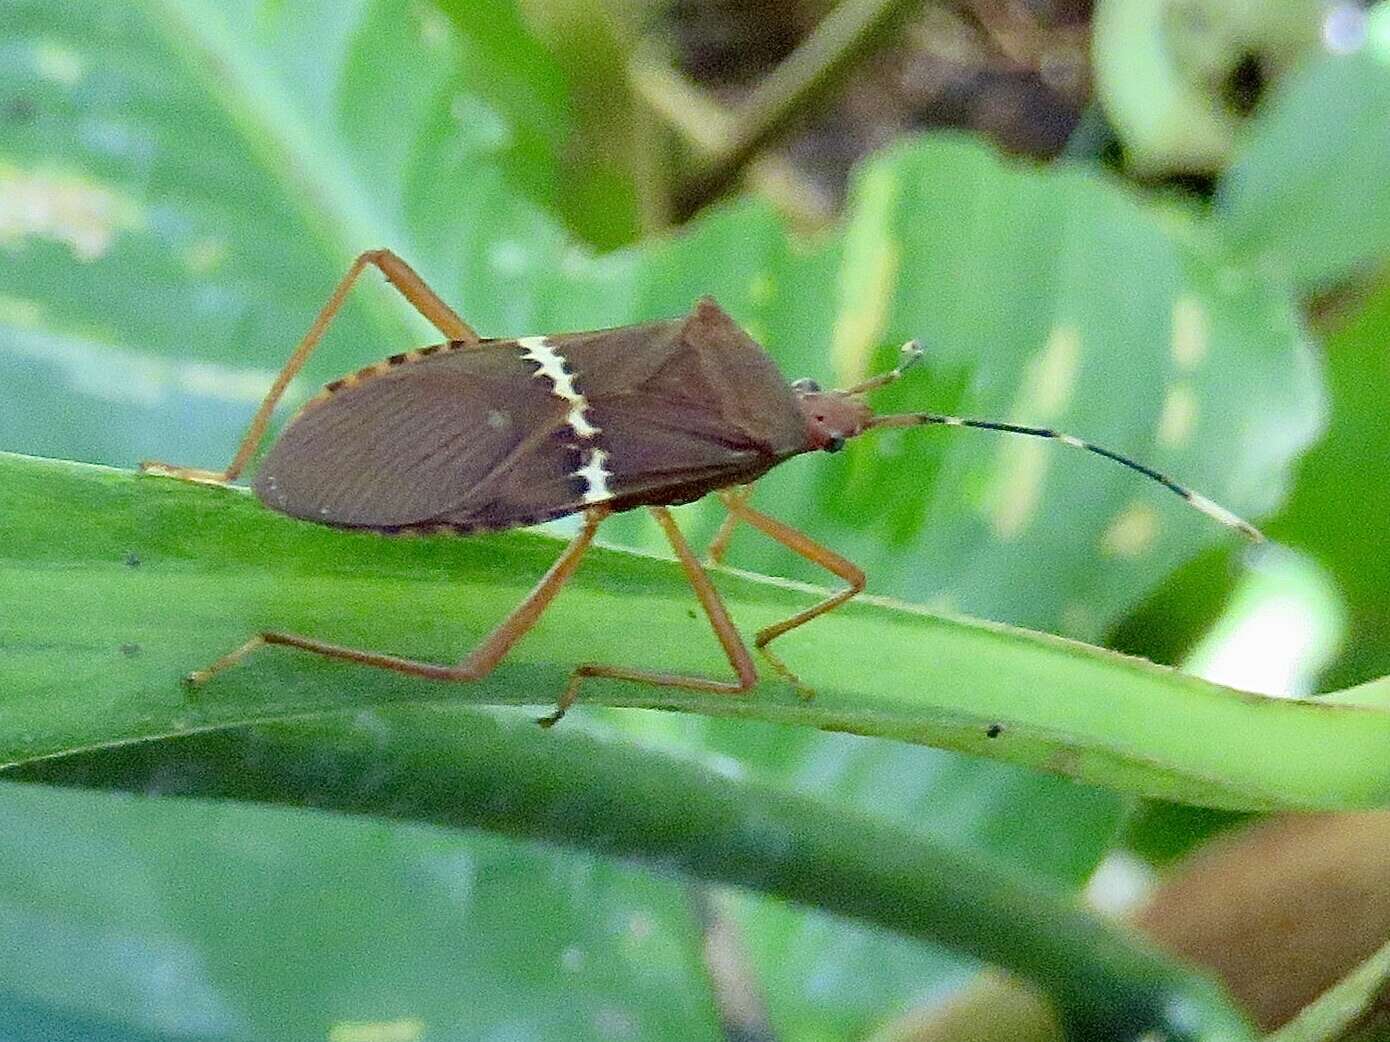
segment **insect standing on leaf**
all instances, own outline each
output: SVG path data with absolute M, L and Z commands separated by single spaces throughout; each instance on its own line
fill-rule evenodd
M 810 379 L 787 383 L 767 353 L 708 297 L 683 318 L 600 331 L 501 339 L 482 339 L 396 254 L 376 249 L 358 257 L 268 391 L 229 467 L 218 473 L 146 461 L 141 471 L 201 482 L 228 485 L 243 471 L 264 436 L 273 408 L 314 349 L 358 276 L 373 264 L 448 341 L 396 355 L 329 384 L 289 422 L 254 476 L 253 491 L 269 508 L 326 526 L 391 533 L 472 533 L 510 529 L 581 513 L 581 529 L 523 601 L 462 660 L 449 666 L 330 643 L 310 636 L 267 630 L 186 679 L 195 686 L 268 643 L 434 680 L 473 681 L 487 675 L 538 619 L 576 570 L 602 519 L 613 513 L 646 506 L 664 531 L 737 676 L 731 680 L 591 663 L 577 665 L 546 724 L 555 723 L 575 700 L 584 677 L 606 677 L 729 695 L 747 692 L 757 680 L 754 662 L 704 569 L 668 509 L 716 492 L 729 512 L 709 551 L 717 562 L 737 522 L 742 521 L 845 581 L 845 588 L 756 634 L 754 644 L 781 675 L 801 687 L 792 672 L 766 649 L 771 641 L 844 603 L 865 588 L 865 575 L 856 565 L 748 504 L 752 483 L 773 467 L 804 452 L 840 450 L 847 439 L 878 428 L 923 425 L 970 427 L 1051 439 L 1108 458 L 1163 485 L 1213 518 L 1259 540 L 1256 528 L 1164 475 L 1115 452 L 1049 429 L 921 412 L 876 416 L 862 396 L 898 379 L 922 354 L 915 342 L 906 344 L 898 367 L 844 390 L 823 391 Z

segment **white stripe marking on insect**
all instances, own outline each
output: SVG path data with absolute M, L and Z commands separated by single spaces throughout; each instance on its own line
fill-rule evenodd
M 548 378 L 552 384 L 552 393 L 572 404 L 566 420 L 578 436 L 587 439 L 599 433 L 600 429 L 589 421 L 586 414 L 588 404 L 586 398 L 574 387 L 574 375 L 567 370 L 565 360 L 547 341 L 547 337 L 519 337 L 516 343 L 524 349 L 523 357 L 536 363 L 539 369 L 532 376 Z
M 567 421 L 576 434 L 582 438 L 591 438 L 601 430 L 587 419 L 585 412 L 588 403 L 582 398 L 572 406 L 567 417 Z
M 584 479 L 587 485 L 583 495 L 583 501 L 588 504 L 604 501 L 614 497 L 608 486 L 608 479 L 613 475 L 604 467 L 609 455 L 602 449 L 594 448 L 590 450 L 586 464 L 574 474 Z

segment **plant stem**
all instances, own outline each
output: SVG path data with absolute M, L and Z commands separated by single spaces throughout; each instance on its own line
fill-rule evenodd
M 291 724 L 232 729 L 83 753 L 15 768 L 8 776 L 28 781 L 169 795 L 243 800 L 390 817 L 451 827 L 480 827 L 515 837 L 563 844 L 705 881 L 737 885 L 874 924 L 995 963 L 1037 983 L 1053 997 L 1073 1039 L 1115 1042 L 1158 1029 L 1164 1038 L 1235 1042 L 1252 1037 L 1216 988 L 1161 956 L 1138 937 L 1001 866 L 870 815 L 626 741 L 596 736 L 571 723 L 548 733 L 520 714 L 432 706 L 324 716 Z
M 921 4 L 921 0 L 842 0 L 795 50 L 763 79 L 736 113 L 729 117 L 711 114 L 707 99 L 692 110 L 684 107 L 697 93 L 647 52 L 633 68 L 646 96 L 673 122 L 713 153 L 682 190 L 676 206 L 679 216 L 688 216 L 726 191 L 752 159 L 817 101 L 835 88 L 854 64 L 883 40 L 896 23 Z M 692 118 L 691 111 L 701 113 L 703 120 Z

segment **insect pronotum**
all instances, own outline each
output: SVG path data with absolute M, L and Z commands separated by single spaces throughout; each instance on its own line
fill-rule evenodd
M 254 492 L 269 508 L 323 525 L 388 533 L 496 531 L 580 513 L 581 529 L 522 602 L 463 659 L 452 665 L 418 661 L 279 631 L 261 632 L 186 680 L 197 686 L 262 645 L 273 644 L 429 679 L 470 682 L 488 674 L 535 623 L 576 570 L 605 516 L 646 506 L 663 530 L 737 677 L 729 680 L 591 663 L 575 666 L 547 724 L 555 723 L 575 700 L 584 677 L 599 676 L 722 694 L 744 693 L 757 682 L 754 662 L 713 585 L 667 508 L 718 493 L 729 512 L 709 551 L 717 562 L 740 520 L 844 580 L 846 587 L 756 634 L 753 642 L 779 673 L 800 684 L 767 647 L 771 641 L 848 601 L 865 587 L 865 575 L 856 565 L 748 504 L 752 484 L 772 467 L 800 453 L 839 450 L 847 439 L 872 429 L 918 425 L 970 427 L 1045 438 L 1110 459 L 1162 485 L 1211 517 L 1257 540 L 1260 532 L 1229 511 L 1141 463 L 1073 436 L 1042 428 L 923 412 L 875 416 L 864 394 L 897 380 L 922 352 L 910 341 L 897 368 L 844 390 L 823 391 L 811 380 L 785 381 L 765 351 L 708 297 L 683 318 L 600 331 L 501 339 L 482 339 L 400 258 L 385 249 L 359 255 L 287 362 L 255 414 L 231 464 L 219 473 L 146 461 L 141 471 L 221 485 L 237 479 L 261 442 L 274 407 L 319 341 L 360 273 L 372 264 L 447 338 L 446 342 L 396 355 L 331 383 L 291 420 L 266 456 L 253 481 Z

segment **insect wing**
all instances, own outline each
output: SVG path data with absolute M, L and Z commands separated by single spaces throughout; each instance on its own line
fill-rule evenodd
M 531 377 L 534 370 L 511 345 L 488 344 L 479 347 L 465 346 L 394 367 L 369 369 L 321 401 L 311 404 L 288 425 L 261 466 L 254 482 L 255 493 L 270 507 L 301 518 L 353 527 L 388 528 L 423 524 L 451 517 L 468 522 L 467 502 L 477 502 L 510 466 L 545 458 L 542 449 L 564 417 L 559 402 Z M 550 476 L 533 469 L 531 476 L 538 492 L 549 484 L 552 498 L 571 498 L 572 480 L 562 472 Z M 567 458 L 550 469 L 574 469 Z

